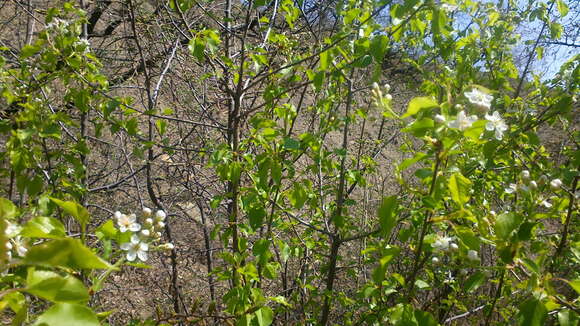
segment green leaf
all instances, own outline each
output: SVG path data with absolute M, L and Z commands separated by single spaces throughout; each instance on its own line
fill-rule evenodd
M 579 324 L 579 319 L 580 319 L 578 314 L 572 311 L 567 309 L 564 309 L 558 312 L 558 321 L 560 325 L 561 326 L 578 326 Z
M 580 293 L 580 279 L 575 279 L 577 280 L 567 281 L 566 281 L 579 295 Z
M 255 230 L 256 230 L 260 228 L 262 226 L 265 215 L 266 217 L 266 212 L 263 207 L 253 207 L 249 210 L 248 215 L 249 220 L 251 228 Z
M 465 282 L 464 286 L 463 286 L 465 293 L 469 293 L 475 290 L 484 283 L 486 277 L 485 273 L 479 271 L 469 277 Z
M 419 279 L 415 281 L 415 286 L 420 289 L 425 289 L 430 288 L 430 285 L 426 282 L 422 280 Z
M 422 110 L 427 109 L 434 108 L 439 106 L 436 101 L 432 98 L 428 97 L 415 97 L 409 102 L 408 107 L 406 113 L 401 118 L 405 118 L 416 114 Z
M 81 281 L 70 275 L 63 277 L 55 272 L 47 271 L 38 271 L 31 268 L 28 274 L 26 291 L 31 294 L 44 299 L 54 302 L 83 303 L 87 302 L 90 298 L 88 291 Z
M 290 192 L 289 197 L 291 204 L 297 209 L 301 209 L 306 201 L 308 197 L 306 192 L 304 188 L 301 184 L 297 183 L 294 183 L 294 186 L 292 191 Z
M 558 10 L 560 14 L 561 17 L 565 17 L 568 13 L 569 11 L 569 9 L 566 3 L 562 0 L 557 0 L 557 4 Z
M 420 310 L 415 310 L 414 313 L 416 321 L 418 326 L 435 326 L 439 325 L 431 313 Z
M 382 236 L 387 237 L 396 223 L 396 218 L 394 215 L 395 208 L 397 207 L 397 200 L 396 196 L 390 196 L 384 198 L 378 210 L 379 221 L 380 225 L 380 229 Z
M 519 306 L 518 320 L 518 324 L 524 326 L 544 326 L 547 316 L 547 310 L 543 303 L 535 298 L 531 298 L 523 303 Z
M 384 57 L 387 48 L 388 42 L 388 38 L 384 35 L 376 35 L 372 40 L 370 46 L 370 52 L 373 57 L 377 63 L 381 63 Z
M 104 239 L 102 238 L 111 239 L 116 239 L 117 235 L 119 231 L 115 228 L 114 223 L 112 220 L 108 220 L 108 221 L 104 223 L 95 230 L 95 233 L 99 239 Z
M 56 219 L 51 217 L 41 216 L 37 216 L 28 221 L 24 226 L 21 232 L 22 236 L 33 238 L 50 238 L 54 239 L 66 237 L 66 232 L 64 226 L 60 221 Z
M 450 190 L 452 199 L 458 204 L 462 206 L 469 201 L 470 196 L 469 191 L 470 191 L 471 181 L 458 172 L 452 175 L 449 179 L 448 185 Z
M 61 239 L 48 241 L 29 249 L 24 259 L 24 264 L 32 265 L 58 267 L 66 267 L 76 269 L 110 269 L 111 265 L 99 257 L 88 248 L 83 245 L 78 239 L 66 238 L 68 239 Z
M 264 306 L 255 312 L 256 319 L 259 326 L 270 326 L 273 321 L 273 314 L 274 316 L 272 309 L 267 306 Z
M 330 64 L 329 51 L 325 51 L 321 53 L 320 54 L 320 69 L 325 71 L 329 69 Z
M 521 216 L 512 212 L 504 213 L 498 216 L 494 227 L 496 235 L 502 240 L 508 240 L 513 232 L 515 231 L 520 224 L 522 219 Z
M 408 132 L 417 137 L 423 137 L 429 130 L 433 129 L 435 124 L 433 120 L 429 118 L 423 118 L 415 121 L 405 128 L 401 130 L 404 132 Z
M 34 326 L 100 326 L 98 319 L 94 312 L 89 308 L 83 305 L 67 303 L 57 303 L 41 315 L 34 324 Z
M 56 204 L 68 214 L 77 220 L 83 227 L 87 225 L 90 219 L 88 211 L 84 207 L 77 203 L 72 201 L 64 201 L 51 197 L 50 200 Z
M 3 218 L 8 219 L 12 219 L 17 216 L 17 209 L 15 205 L 9 200 L 5 198 L 0 198 L 0 217 Z
M 23 47 L 22 47 L 20 55 L 22 59 L 25 59 L 30 57 L 34 55 L 39 52 L 42 48 L 39 46 L 35 44 L 36 45 L 26 45 Z
M 454 228 L 456 233 L 458 237 L 461 241 L 464 244 L 470 249 L 474 250 L 479 251 L 480 247 L 480 240 L 471 229 L 461 226 L 457 226 L 455 227 Z

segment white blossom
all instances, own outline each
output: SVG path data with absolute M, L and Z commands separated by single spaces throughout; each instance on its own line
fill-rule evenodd
M 161 221 L 165 220 L 166 216 L 166 213 L 164 211 L 160 210 L 158 210 L 155 215 L 155 216 L 158 221 Z
M 7 221 L 7 225 L 5 229 L 5 235 L 10 238 L 11 238 L 17 235 L 20 231 L 20 227 L 16 224 L 8 222 Z
M 171 243 L 167 243 L 160 245 L 159 248 L 165 250 L 170 250 L 174 249 L 174 245 Z
M 550 184 L 551 189 L 555 191 L 560 189 L 562 185 L 562 181 L 559 179 L 555 179 L 551 181 Z
M 124 233 L 128 230 L 135 232 L 139 231 L 141 229 L 141 225 L 136 222 L 136 215 L 134 214 L 125 215 L 127 214 L 121 214 L 118 218 L 116 212 L 114 217 L 117 217 L 117 223 L 119 227 L 119 230 Z
M 437 123 L 443 124 L 447 121 L 446 120 L 445 116 L 444 116 L 440 114 L 436 114 L 434 117 L 434 118 Z
M 477 251 L 473 250 L 469 250 L 467 254 L 468 259 L 472 261 L 477 261 L 479 260 L 478 253 Z
M 528 182 L 530 179 L 530 172 L 527 170 L 523 170 L 520 174 L 521 179 L 525 182 Z
M 516 184 L 512 183 L 513 184 L 510 184 L 508 188 L 505 189 L 505 192 L 509 194 L 515 193 L 518 189 L 518 186 Z
M 539 204 L 547 208 L 551 208 L 553 206 L 548 200 L 544 200 Z
M 479 108 L 484 109 L 482 110 L 487 111 L 490 109 L 492 100 L 493 100 L 493 96 L 485 93 L 476 88 L 474 88 L 469 92 L 465 92 L 464 94 L 465 96 L 469 101 L 471 103 Z
M 453 239 L 449 237 L 439 237 L 432 245 L 432 247 L 436 250 L 443 251 L 447 251 L 449 248 L 450 244 Z
M 148 252 L 149 247 L 147 243 L 141 241 L 137 235 L 132 235 L 130 242 L 125 243 L 121 244 L 120 248 L 125 251 L 127 251 L 126 257 L 128 261 L 133 261 L 137 258 L 144 262 L 148 260 L 148 255 L 147 250 Z
M 147 217 L 151 216 L 152 212 L 152 210 L 151 209 L 147 207 L 143 207 L 142 212 L 142 214 L 146 217 Z
M 23 257 L 25 256 L 28 250 L 25 246 L 24 243 L 23 238 L 22 240 L 21 236 L 16 236 L 16 237 L 12 239 L 14 249 L 15 249 L 18 256 Z
M 486 130 L 491 131 L 495 130 L 495 138 L 499 140 L 502 140 L 503 136 L 503 134 L 507 129 L 508 131 L 508 127 L 497 111 L 492 114 L 493 115 L 486 114 L 485 117 L 488 121 L 486 125 Z
M 463 131 L 464 130 L 470 127 L 474 122 L 478 120 L 477 116 L 473 115 L 472 115 L 468 117 L 465 113 L 464 111 L 460 111 L 457 116 L 455 121 L 454 120 L 449 123 L 449 127 L 458 129 Z

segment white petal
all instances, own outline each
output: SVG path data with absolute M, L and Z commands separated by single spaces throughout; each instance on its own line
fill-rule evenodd
M 486 126 L 486 130 L 491 131 L 495 129 L 495 127 L 493 123 L 491 122 L 487 122 Z
M 127 229 L 124 225 L 120 225 L 119 228 L 120 232 L 124 233 L 125 231 L 126 233 Z
M 147 243 L 140 243 L 139 248 L 140 251 L 148 251 L 149 247 Z
M 133 232 L 136 232 L 140 230 L 141 229 L 141 225 L 137 223 L 133 223 L 129 226 L 129 230 Z
M 121 249 L 125 251 L 127 251 L 131 249 L 132 248 L 132 244 L 129 242 L 125 243 L 122 243 L 120 246 Z
M 126 256 L 127 260 L 132 262 L 133 261 L 136 259 L 137 255 L 136 251 L 132 250 L 126 253 L 128 254 Z
M 134 233 L 131 237 L 131 243 L 136 244 L 138 244 L 140 241 L 139 237 L 135 234 Z
M 148 257 L 148 255 L 146 251 L 138 251 L 137 254 L 140 260 L 144 262 L 147 261 Z
M 161 221 L 163 221 L 166 217 L 166 213 L 164 211 L 160 210 L 159 209 L 156 213 L 156 218 Z
M 495 131 L 495 136 L 497 140 L 502 140 L 503 136 L 503 132 L 501 130 L 497 129 Z

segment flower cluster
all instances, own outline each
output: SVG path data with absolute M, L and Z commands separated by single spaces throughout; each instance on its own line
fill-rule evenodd
M 520 181 L 518 184 L 512 183 L 505 189 L 505 193 L 511 194 L 516 192 L 525 193 L 536 190 L 548 184 L 548 178 L 546 175 L 542 175 L 537 181 L 531 179 L 530 171 L 524 169 L 520 174 Z M 562 184 L 561 180 L 556 178 L 549 182 L 549 186 L 552 191 L 557 191 L 561 188 Z
M 478 120 L 478 117 L 475 115 L 467 116 L 465 112 L 466 111 L 461 110 L 457 115 L 456 120 L 452 120 L 449 124 L 449 127 L 452 128 L 458 129 L 462 131 L 466 130 L 466 129 L 471 127 L 474 122 Z
M 66 29 L 70 24 L 71 23 L 67 21 L 59 18 L 54 18 L 46 25 L 46 29 L 54 29 L 62 32 L 66 30 Z
M 485 93 L 474 87 L 470 92 L 465 92 L 464 95 L 473 106 L 485 113 L 485 118 L 487 121 L 486 130 L 490 131 L 494 131 L 495 138 L 502 141 L 504 132 L 508 130 L 508 126 L 497 111 L 490 114 L 486 113 L 490 110 L 493 96 Z M 445 125 L 450 128 L 459 129 L 460 131 L 464 131 L 469 128 L 479 119 L 477 115 L 468 115 L 462 104 L 457 104 L 455 107 L 458 112 L 456 118 L 448 123 L 446 117 L 441 114 L 435 114 L 434 119 L 437 123 Z
M 500 115 L 499 112 L 495 111 L 490 115 L 486 113 L 485 117 L 488 121 L 486 125 L 486 130 L 490 131 L 494 131 L 495 129 L 495 138 L 498 140 L 502 140 L 503 136 L 503 134 L 508 128 L 507 124 L 504 121 Z
M 145 207 L 142 211 L 142 216 L 144 220 L 143 225 L 138 223 L 136 214 L 124 214 L 118 211 L 113 214 L 115 218 L 120 232 L 124 233 L 128 231 L 133 233 L 130 238 L 129 242 L 121 243 L 120 248 L 127 252 L 126 257 L 128 261 L 133 261 L 137 258 L 142 261 L 147 261 L 148 257 L 148 252 L 150 249 L 150 245 L 160 241 L 165 224 L 166 214 L 163 210 L 158 210 L 154 215 L 151 209 Z M 166 243 L 157 246 L 157 248 L 169 250 L 173 249 L 172 243 Z
M 490 110 L 492 99 L 493 101 L 493 96 L 485 93 L 480 90 L 474 87 L 470 92 L 465 92 L 464 95 L 472 105 L 484 112 L 488 112 Z
M 24 257 L 28 250 L 25 242 L 23 238 L 19 235 L 20 231 L 20 227 L 15 224 L 8 222 L 5 231 L 5 235 L 7 239 L 5 246 L 8 260 L 10 260 L 15 256 L 20 257 Z
M 436 253 L 444 253 L 455 252 L 459 250 L 459 246 L 454 242 L 452 237 L 443 236 L 437 238 L 431 245 Z M 479 261 L 478 252 L 474 250 L 468 250 L 467 255 L 468 260 L 475 262 Z M 437 263 L 441 260 L 435 255 L 432 259 L 432 263 Z
M 391 116 L 396 116 L 392 110 L 391 106 L 392 96 L 390 93 L 391 87 L 389 84 L 386 84 L 381 88 L 375 81 L 372 85 L 371 95 L 373 101 L 372 103 L 375 108 L 379 108 L 384 110 L 384 114 Z

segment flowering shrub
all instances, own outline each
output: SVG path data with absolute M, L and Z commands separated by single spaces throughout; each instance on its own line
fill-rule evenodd
M 133 34 L 120 37 L 132 67 L 120 76 L 105 76 L 97 55 L 100 34 L 88 28 L 111 4 L 102 4 L 89 15 L 72 3 L 46 11 L 46 25 L 18 51 L 4 48 L 0 60 L 0 95 L 9 113 L 0 123 L 2 174 L 8 181 L 0 199 L 0 305 L 13 325 L 62 326 L 95 326 L 115 320 L 96 300 L 112 275 L 128 268 L 161 267 L 151 253 L 167 249 L 170 273 L 169 288 L 164 294 L 172 304 L 151 307 L 150 319 L 132 325 L 195 324 L 236 325 L 426 325 L 449 324 L 513 325 L 577 324 L 580 283 L 580 243 L 578 211 L 578 166 L 577 96 L 580 85 L 580 56 L 571 57 L 553 81 L 544 81 L 530 69 L 531 61 L 543 53 L 539 41 L 558 40 L 568 8 L 564 1 L 532 1 L 518 12 L 516 2 L 440 1 L 345 1 L 314 19 L 310 2 L 283 1 L 224 4 L 174 0 L 152 11 L 149 3 L 119 2 L 125 16 L 107 25 L 103 33 L 122 25 Z M 204 252 L 205 275 L 198 277 L 185 268 L 173 243 L 171 224 L 177 219 L 191 227 L 172 230 L 186 240 L 197 230 L 204 243 L 188 243 L 191 252 Z M 521 70 L 516 67 L 512 48 L 521 41 L 513 27 L 523 21 L 534 21 L 542 26 Z M 146 32 L 161 35 L 148 50 L 137 31 L 148 22 L 136 15 L 146 12 L 157 23 Z M 172 210 L 170 219 L 164 210 L 115 211 L 116 207 L 142 206 L 145 202 Z M 93 161 L 102 145 L 101 159 L 119 158 L 119 171 Z M 179 99 L 191 95 L 179 110 L 159 107 L 168 98 Z M 112 96 L 126 89 L 137 96 L 133 99 Z M 198 69 L 205 75 L 189 79 L 188 73 Z M 190 25 L 192 14 L 208 17 Z M 135 85 L 114 84 L 134 77 Z M 148 51 L 159 48 L 161 55 L 147 56 Z M 560 138 L 559 147 L 545 141 Z

